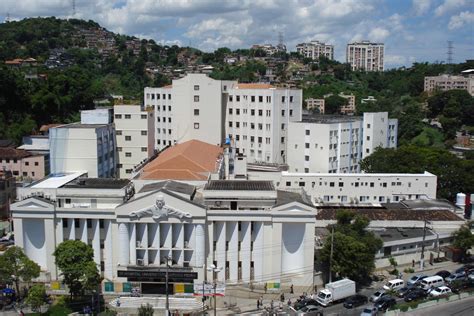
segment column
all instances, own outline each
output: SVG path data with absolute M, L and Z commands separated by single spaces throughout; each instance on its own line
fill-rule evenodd
M 23 219 L 19 218 L 14 218 L 13 220 L 14 230 L 16 233 L 14 237 L 15 245 L 16 246 L 24 249 L 24 236 L 23 223 Z
M 101 256 L 100 241 L 100 228 L 99 219 L 93 219 L 92 222 L 92 246 L 94 254 L 94 260 L 100 271 Z
M 229 245 L 227 253 L 227 259 L 229 262 L 229 281 L 232 283 L 238 281 L 238 227 L 237 222 L 226 222 L 227 237 L 229 241 Z
M 129 265 L 130 247 L 129 234 L 128 223 L 125 223 L 121 222 L 118 227 L 119 233 L 119 237 L 118 235 L 119 241 L 119 254 L 118 263 L 123 266 Z
M 221 272 L 217 273 L 217 277 L 219 281 L 223 281 L 225 278 L 225 272 L 224 274 L 226 263 L 226 223 L 224 222 L 216 222 L 215 228 L 216 230 L 216 239 L 217 243 L 216 248 L 216 255 L 217 267 L 223 268 Z
M 51 219 L 45 219 L 44 222 L 45 236 L 46 258 L 46 262 L 48 270 L 51 274 L 51 277 L 53 280 L 58 278 L 56 272 L 58 271 L 54 268 L 55 266 L 55 257 L 53 256 L 53 252 L 54 252 L 56 248 L 55 241 L 55 235 L 47 232 L 54 232 L 55 226 L 55 221 L 52 217 Z
M 76 236 L 75 235 L 75 220 L 74 218 L 70 218 L 68 219 L 69 235 L 69 240 L 75 240 Z
M 113 256 L 112 229 L 112 224 L 111 220 L 105 219 L 104 222 L 104 229 L 105 233 L 104 244 L 104 263 L 105 267 L 104 272 L 104 278 L 107 279 L 112 280 L 113 278 Z
M 207 267 L 208 267 L 212 264 L 215 259 L 214 241 L 215 239 L 214 234 L 215 236 L 215 222 L 213 221 L 208 221 L 204 231 L 206 235 L 206 231 L 207 232 L 208 236 L 207 244 L 204 253 L 204 257 L 207 263 Z M 208 281 L 212 280 L 212 272 L 207 271 L 206 278 Z
M 179 256 L 177 259 L 178 265 L 182 266 L 184 261 L 184 228 L 183 224 L 179 223 L 175 224 L 173 224 L 173 229 L 177 231 L 177 238 L 175 247 L 178 249 L 181 249 L 181 251 L 178 251 Z
M 195 264 L 196 267 L 200 267 L 204 266 L 205 260 L 205 229 L 204 224 L 195 224 L 195 246 L 194 250 Z
M 64 235 L 63 220 L 62 218 L 58 218 L 56 221 L 56 244 L 58 245 L 64 241 Z
M 130 264 L 132 265 L 136 265 L 136 224 L 134 223 L 130 223 L 130 239 L 129 243 L 130 255 Z
M 242 263 L 242 281 L 245 283 L 250 282 L 250 277 L 251 255 L 250 249 L 251 235 L 251 222 L 241 222 L 241 247 L 240 256 Z
M 252 256 L 254 263 L 254 280 L 257 282 L 261 282 L 265 281 L 264 278 L 263 264 L 264 260 L 263 256 L 264 244 L 264 227 L 263 222 L 254 222 L 253 228 L 254 240 L 253 251 Z
M 85 243 L 86 244 L 88 244 L 87 224 L 87 219 L 79 219 L 80 221 L 80 227 L 81 241 Z

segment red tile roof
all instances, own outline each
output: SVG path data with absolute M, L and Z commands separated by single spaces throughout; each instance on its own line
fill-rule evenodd
M 197 140 L 191 140 L 184 143 L 176 145 L 165 150 L 159 156 L 144 167 L 140 179 L 167 180 L 165 179 L 180 180 L 207 180 L 210 173 L 215 172 L 219 165 L 218 161 L 222 158 L 223 150 L 221 147 L 213 145 Z
M 10 147 L 1 147 L 0 150 L 0 159 L 20 159 L 28 157 L 32 155 L 30 152 L 20 149 L 18 149 Z
M 275 88 L 274 86 L 270 84 L 252 83 L 240 83 L 236 85 L 238 89 L 266 89 Z

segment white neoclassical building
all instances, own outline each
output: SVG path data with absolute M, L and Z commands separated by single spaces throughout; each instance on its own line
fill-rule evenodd
M 166 257 L 171 258 L 173 263 L 170 278 L 170 291 L 177 293 L 192 293 L 193 283 L 214 279 L 210 272 L 204 272 L 211 263 L 223 268 L 216 279 L 231 284 L 267 283 L 311 286 L 313 281 L 315 209 L 302 194 L 276 190 L 272 181 L 243 181 L 211 180 L 201 189 L 187 184 L 170 181 L 158 182 L 135 188 L 133 182 L 123 179 L 103 179 L 87 178 L 83 172 L 67 174 L 53 175 L 29 186 L 18 189 L 18 201 L 12 204 L 16 245 L 24 248 L 27 255 L 41 266 L 44 278 L 53 281 L 60 279 L 60 273 L 54 263 L 53 251 L 62 241 L 71 239 L 82 240 L 93 248 L 94 258 L 104 278 L 104 291 L 109 292 L 128 292 L 134 287 L 140 287 L 143 293 L 155 294 L 166 293 L 165 282 Z

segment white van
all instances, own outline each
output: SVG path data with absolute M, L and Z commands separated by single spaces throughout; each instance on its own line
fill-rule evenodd
M 431 288 L 437 287 L 445 285 L 445 283 L 442 277 L 440 276 L 435 275 L 435 276 L 428 277 L 422 280 L 421 283 L 421 287 L 426 291 L 430 289 Z
M 405 282 L 401 279 L 395 279 L 387 282 L 383 287 L 385 290 L 389 291 L 393 290 L 395 291 L 404 287 L 405 286 Z

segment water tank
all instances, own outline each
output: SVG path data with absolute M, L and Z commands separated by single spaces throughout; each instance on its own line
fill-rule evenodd
M 466 195 L 463 193 L 458 193 L 456 196 L 456 206 L 460 207 L 460 208 L 464 209 L 465 205 Z

